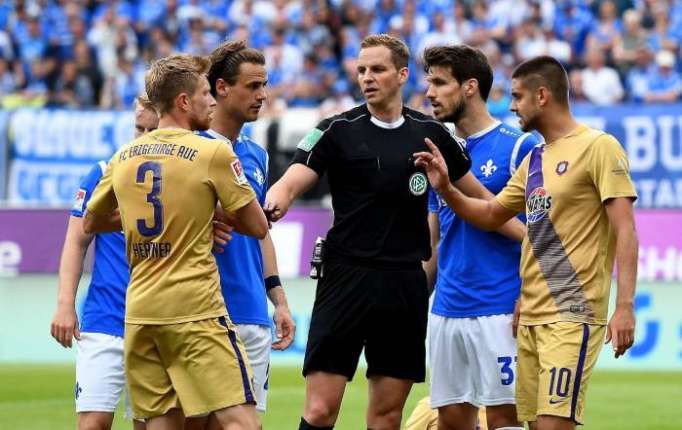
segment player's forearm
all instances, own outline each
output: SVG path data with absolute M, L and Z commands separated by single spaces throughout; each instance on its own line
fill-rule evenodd
M 70 306 L 74 306 L 78 285 L 82 274 L 83 264 L 86 252 L 91 239 L 86 241 L 79 241 L 74 237 L 78 232 L 71 232 L 66 238 L 62 252 L 59 270 L 59 288 L 57 301 L 59 305 Z
M 435 284 L 437 272 L 437 248 L 432 248 L 432 253 L 431 258 L 423 263 L 423 269 L 425 273 L 427 282 L 427 286 L 429 294 L 433 291 Z
M 507 220 L 500 220 L 495 218 L 492 213 L 490 201 L 466 196 L 454 186 L 448 183 L 447 189 L 439 190 L 441 196 L 455 213 L 469 223 L 479 228 L 487 230 L 496 230 Z
M 625 225 L 616 230 L 616 259 L 618 271 L 617 274 L 617 291 L 616 306 L 633 306 L 636 285 L 638 252 L 638 241 L 634 225 Z
M 259 241 L 261 251 L 263 258 L 263 275 L 265 279 L 271 276 L 278 276 L 278 269 L 274 244 L 271 236 L 269 231 L 265 238 Z
M 281 285 L 276 287 L 271 288 L 267 291 L 267 295 L 272 305 L 276 307 L 283 306 L 288 308 L 288 303 L 285 292 Z
M 516 217 L 511 219 L 504 224 L 499 228 L 495 231 L 515 241 L 522 242 L 527 232 L 526 226 Z

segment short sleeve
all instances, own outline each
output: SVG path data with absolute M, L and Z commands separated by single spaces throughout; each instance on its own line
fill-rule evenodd
M 255 194 L 249 183 L 241 163 L 229 145 L 219 144 L 210 162 L 208 172 L 208 180 L 213 186 L 223 209 L 229 212 L 234 212 L 246 205 L 256 198 Z
M 449 178 L 451 182 L 456 181 L 465 175 L 471 168 L 471 160 L 464 146 L 464 143 L 457 138 L 452 134 L 443 126 L 438 126 L 438 139 L 434 142 L 440 151 L 447 165 L 448 169 Z
M 328 118 L 319 123 L 316 127 L 304 136 L 298 144 L 296 152 L 292 160 L 292 164 L 303 164 L 312 169 L 321 177 L 329 166 L 333 155 L 332 146 L 332 140 L 330 134 L 332 119 Z
M 429 213 L 439 213 L 440 209 L 439 199 L 437 193 L 433 188 L 429 187 L 428 209 Z
M 526 205 L 525 196 L 526 183 L 529 161 L 530 157 L 526 156 L 519 167 L 503 189 L 495 197 L 499 204 L 508 209 L 517 213 L 524 213 Z
M 104 173 L 93 191 L 92 196 L 87 203 L 87 211 L 97 214 L 110 214 L 118 207 L 118 203 L 113 186 L 113 174 L 116 164 L 114 160 L 118 158 L 118 152 L 112 158 L 106 168 Z
M 104 161 L 100 161 L 92 167 L 86 176 L 84 176 L 75 195 L 73 203 L 70 212 L 71 216 L 82 218 L 87 207 L 88 202 L 92 196 L 94 190 L 106 170 L 106 164 Z
M 514 150 L 512 153 L 510 170 L 511 176 L 515 173 L 519 166 L 531 150 L 541 142 L 533 133 L 526 133 L 519 138 L 519 144 L 515 146 Z
M 596 140 L 592 147 L 592 155 L 588 169 L 590 175 L 599 193 L 602 202 L 611 198 L 623 197 L 638 198 L 630 176 L 629 162 L 624 150 L 618 141 L 612 135 L 604 135 Z

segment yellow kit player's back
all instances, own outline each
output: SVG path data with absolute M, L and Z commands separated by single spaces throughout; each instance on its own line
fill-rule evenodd
M 106 172 L 92 196 L 84 224 L 86 231 L 92 232 L 104 228 L 116 207 L 120 211 L 131 275 L 126 301 L 126 318 L 124 351 L 126 376 L 135 418 L 146 419 L 150 428 L 182 429 L 184 417 L 213 413 L 223 428 L 257 428 L 251 371 L 246 361 L 244 348 L 229 319 L 221 293 L 217 268 L 212 254 L 212 220 L 217 202 L 233 216 L 241 233 L 262 237 L 267 233 L 267 221 L 231 147 L 218 140 L 207 139 L 194 135 L 192 130 L 207 129 L 215 103 L 205 74 L 210 63 L 204 58 L 185 55 L 175 55 L 156 61 L 146 76 L 147 94 L 160 113 L 159 129 L 122 147 L 112 158 Z
M 108 190 L 107 194 L 95 193 L 94 198 L 96 210 L 109 211 L 119 204 L 126 240 L 126 247 L 131 269 L 131 277 L 126 306 L 126 322 L 137 324 L 171 324 L 226 315 L 215 262 L 210 252 L 212 244 L 212 220 L 217 197 L 226 211 L 233 212 L 247 204 L 255 197 L 230 146 L 194 135 L 190 130 L 166 128 L 154 131 L 121 148 L 114 156 L 98 190 Z

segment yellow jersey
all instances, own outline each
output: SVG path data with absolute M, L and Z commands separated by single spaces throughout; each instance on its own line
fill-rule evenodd
M 604 203 L 607 199 L 620 197 L 637 198 L 629 172 L 629 164 L 624 150 L 614 137 L 581 124 L 571 133 L 553 142 L 536 147 L 525 158 L 516 173 L 496 198 L 501 205 L 513 211 L 526 213 L 528 234 L 523 243 L 520 270 L 522 280 L 520 324 L 533 325 L 564 321 L 606 324 L 608 300 L 615 254 L 615 238 L 606 213 Z
M 233 212 L 251 202 L 255 196 L 231 147 L 223 142 L 198 136 L 189 130 L 177 128 L 163 128 L 144 135 L 119 149 L 112 158 L 88 205 L 88 211 L 103 215 L 108 214 L 118 207 L 126 240 L 126 250 L 131 273 L 126 300 L 126 322 L 133 324 L 170 324 L 201 320 L 226 315 L 226 309 L 221 292 L 217 267 L 212 253 L 212 220 L 217 201 L 227 212 Z

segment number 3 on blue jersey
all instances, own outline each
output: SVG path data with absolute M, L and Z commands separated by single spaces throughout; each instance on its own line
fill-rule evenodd
M 516 361 L 518 357 L 502 356 L 497 358 L 498 364 L 502 364 L 501 370 L 502 376 L 506 376 L 501 379 L 501 384 L 507 386 L 512 384 L 514 380 L 514 372 L 511 366 L 512 360 Z
M 147 202 L 153 204 L 154 223 L 152 227 L 147 227 L 145 219 L 137 219 L 137 228 L 140 234 L 147 237 L 159 235 L 163 229 L 163 207 L 159 197 L 161 190 L 161 166 L 158 162 L 147 161 L 140 165 L 137 172 L 136 183 L 145 183 L 146 172 L 150 171 L 153 173 L 152 182 L 152 189 L 147 195 Z

